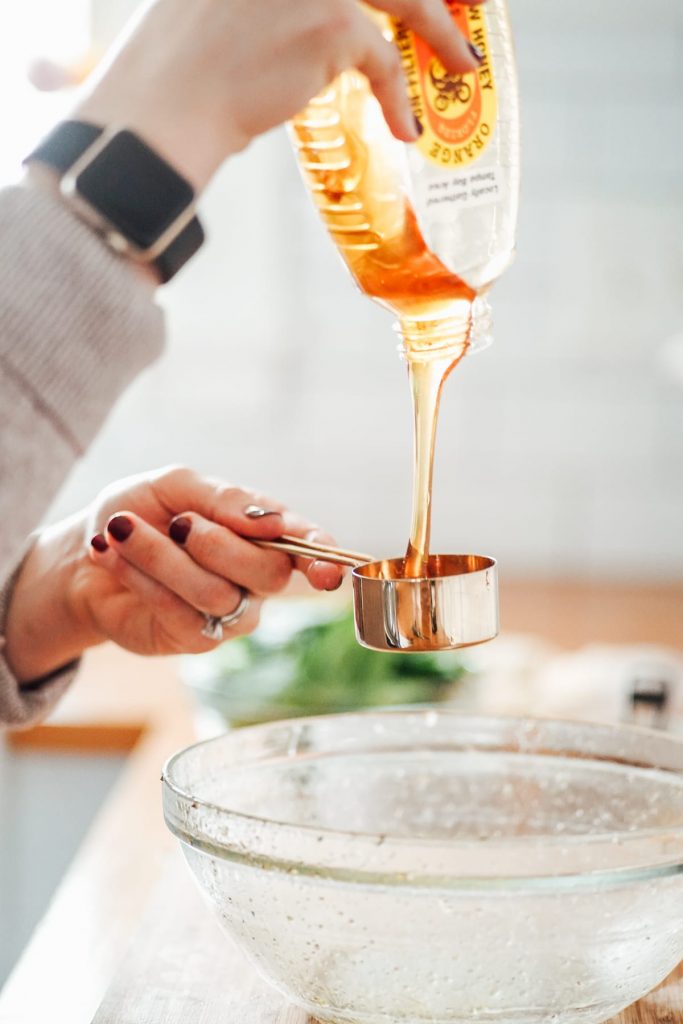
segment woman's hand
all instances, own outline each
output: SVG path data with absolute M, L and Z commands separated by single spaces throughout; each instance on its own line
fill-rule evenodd
M 41 534 L 26 561 L 14 588 L 7 620 L 5 657 L 20 682 L 42 678 L 77 657 L 83 650 L 109 639 L 139 654 L 198 653 L 212 649 L 217 643 L 202 634 L 207 616 L 226 617 L 238 607 L 244 590 L 250 595 L 247 609 L 226 633 L 227 638 L 250 632 L 257 624 L 263 599 L 284 589 L 295 567 L 305 573 L 314 589 L 335 590 L 342 581 L 342 569 L 327 563 L 292 558 L 281 552 L 263 549 L 249 541 L 256 539 L 274 539 L 285 533 L 322 540 L 330 538 L 268 498 L 196 475 L 188 469 L 175 468 L 122 481 L 104 490 L 89 509 Z
M 158 0 L 148 5 L 119 48 L 90 81 L 87 94 L 76 109 L 75 116 L 105 125 L 120 125 L 137 131 L 200 190 L 227 156 L 245 147 L 252 138 L 293 116 L 340 73 L 353 66 L 366 74 L 395 136 L 407 142 L 417 138 L 398 52 L 354 0 L 220 0 Z M 372 0 L 372 7 L 401 19 L 430 44 L 448 72 L 458 73 L 474 71 L 479 63 L 455 26 L 442 0 Z

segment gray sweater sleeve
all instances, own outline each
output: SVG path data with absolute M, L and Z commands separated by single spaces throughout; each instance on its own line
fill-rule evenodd
M 159 354 L 163 344 L 163 320 L 150 288 L 128 263 L 111 253 L 92 231 L 77 220 L 57 198 L 37 188 L 18 186 L 0 191 L 0 579 L 5 581 L 0 590 L 0 723 L 26 724 L 45 714 L 64 689 L 74 667 L 20 690 L 1 655 L 6 610 L 11 596 L 12 576 L 25 548 L 27 535 L 38 525 L 62 482 L 101 426 L 119 395 L 139 372 Z
M 3 658 L 4 639 L 0 634 L 0 728 L 4 725 L 14 727 L 30 726 L 45 716 L 65 691 L 75 675 L 78 667 L 77 662 L 66 665 L 59 671 L 46 678 L 35 682 L 27 686 L 20 687 Z M 0 624 L 4 625 L 14 582 L 24 558 L 0 587 Z

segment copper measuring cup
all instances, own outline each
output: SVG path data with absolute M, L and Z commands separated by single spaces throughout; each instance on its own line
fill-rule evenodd
M 274 541 L 255 541 L 261 546 L 352 567 L 354 610 L 357 640 L 364 646 L 379 651 L 417 652 L 448 650 L 479 644 L 494 638 L 499 630 L 497 568 L 495 559 L 479 555 L 433 555 L 429 558 L 427 575 L 416 578 L 404 576 L 404 558 L 377 560 L 367 555 L 286 536 Z

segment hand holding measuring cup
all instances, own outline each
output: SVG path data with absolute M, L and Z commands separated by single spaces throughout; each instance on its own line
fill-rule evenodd
M 269 541 L 286 535 L 319 543 L 329 538 L 314 525 L 291 512 L 282 504 L 257 493 L 200 476 L 186 468 L 173 468 L 126 479 L 106 488 L 87 509 L 39 534 L 17 578 L 8 615 L 5 655 L 20 682 L 41 679 L 78 657 L 85 649 L 108 640 L 139 654 L 199 653 L 213 649 L 219 640 L 249 633 L 257 626 L 263 600 L 284 590 L 294 570 L 303 573 L 314 590 L 335 590 L 342 582 L 341 566 L 318 560 L 315 550 L 299 555 L 259 547 L 254 541 Z

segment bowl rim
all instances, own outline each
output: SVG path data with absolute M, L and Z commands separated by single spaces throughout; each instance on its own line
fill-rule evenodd
M 298 732 L 350 720 L 424 719 L 429 726 L 440 720 L 465 724 L 469 727 L 518 728 L 532 735 L 540 731 L 568 730 L 594 737 L 623 737 L 664 748 L 680 756 L 681 767 L 667 767 L 649 760 L 635 760 L 592 751 L 570 751 L 581 760 L 596 760 L 683 777 L 683 737 L 631 725 L 587 722 L 581 720 L 469 714 L 446 708 L 422 708 L 373 709 L 261 723 L 194 743 L 167 758 L 161 776 L 166 824 L 181 842 L 213 856 L 270 870 L 362 883 L 455 888 L 528 888 L 613 884 L 683 874 L 683 807 L 680 825 L 576 835 L 513 836 L 502 839 L 447 840 L 433 837 L 408 837 L 299 824 L 233 810 L 197 796 L 174 780 L 174 770 L 183 758 L 205 747 L 255 738 L 280 729 Z M 202 811 L 208 811 L 224 829 L 207 829 Z M 568 756 L 570 749 L 550 750 L 542 747 L 536 753 Z M 430 868 L 410 864 L 428 859 Z M 505 858 L 506 874 L 500 872 L 501 856 Z M 322 851 L 326 844 L 334 849 L 326 857 Z M 298 748 L 286 755 L 299 756 Z M 268 758 L 252 759 L 254 765 Z

